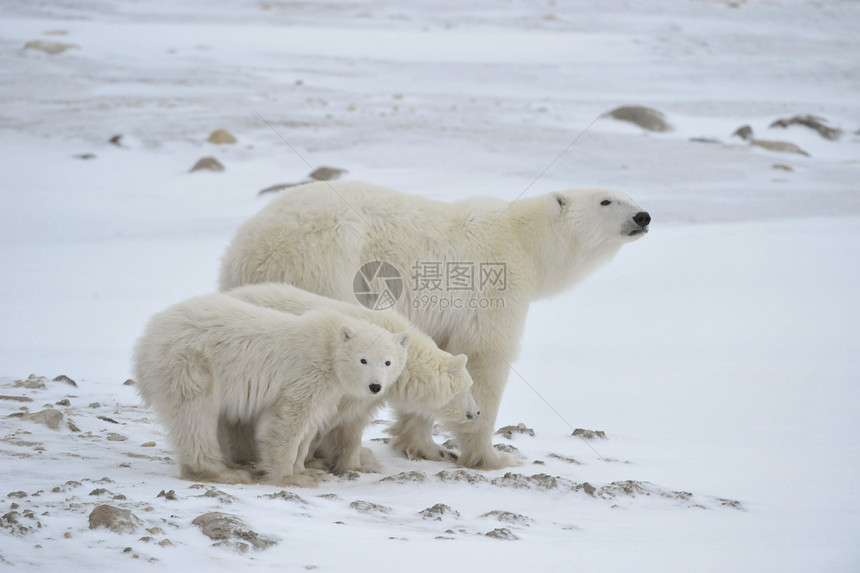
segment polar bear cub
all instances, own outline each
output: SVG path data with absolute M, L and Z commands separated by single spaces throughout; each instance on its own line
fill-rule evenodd
M 466 368 L 467 355 L 454 355 L 439 349 L 434 341 L 409 323 L 407 319 L 393 310 L 377 311 L 358 305 L 335 300 L 284 283 L 264 283 L 239 287 L 223 294 L 260 306 L 299 315 L 319 309 L 328 309 L 356 319 L 369 321 L 392 332 L 409 333 L 410 342 L 406 365 L 399 377 L 387 389 L 384 400 L 394 409 L 397 421 L 390 431 L 396 433 L 392 445 L 407 456 L 437 460 L 452 459 L 456 457 L 419 431 L 410 420 L 419 419 L 430 426 L 438 420 L 446 430 L 456 431 L 462 426 L 471 425 L 481 414 L 472 393 L 473 381 Z M 362 396 L 346 395 L 338 406 L 338 414 L 313 444 L 310 452 L 325 461 L 331 471 L 338 473 L 348 470 L 379 471 L 379 465 L 370 451 L 361 449 L 361 434 L 383 401 L 381 396 Z M 240 446 L 233 454 L 238 460 L 249 456 Z M 234 426 L 227 431 L 241 434 L 243 429 Z M 232 436 L 234 444 L 241 444 L 242 437 Z
M 221 294 L 212 294 L 185 300 L 152 317 L 135 349 L 134 364 L 138 392 L 167 430 L 185 478 L 232 483 L 250 483 L 253 475 L 225 458 L 218 440 L 218 420 L 252 426 L 261 470 L 267 483 L 284 484 L 292 476 L 304 471 L 304 461 L 312 439 L 336 415 L 338 403 L 346 396 L 359 398 L 382 395 L 404 368 L 410 336 L 406 331 L 395 335 L 377 325 L 324 309 L 296 316 L 261 307 Z

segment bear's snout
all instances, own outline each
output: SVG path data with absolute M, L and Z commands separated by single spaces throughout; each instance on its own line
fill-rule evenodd
M 373 394 L 377 394 L 382 390 L 382 386 L 377 383 L 373 383 L 369 385 L 369 389 Z
M 468 412 L 467 411 L 466 416 L 468 420 L 474 420 L 478 418 L 480 414 L 480 410 L 476 412 Z
M 633 217 L 634 222 L 638 224 L 641 227 L 646 227 L 650 224 L 651 220 L 650 213 L 642 211 L 638 213 Z

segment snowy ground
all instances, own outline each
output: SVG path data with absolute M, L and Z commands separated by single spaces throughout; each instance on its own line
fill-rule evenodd
M 181 568 L 345 571 L 541 570 L 552 571 L 855 571 L 860 569 L 860 445 L 860 341 L 858 291 L 860 240 L 860 35 L 860 5 L 853 2 L 666 0 L 591 2 L 242 2 L 84 0 L 4 3 L 0 17 L 0 193 L 0 301 L 0 565 L 22 569 Z M 384 474 L 334 477 L 316 490 L 204 485 L 179 480 L 161 430 L 129 384 L 130 351 L 147 318 L 170 303 L 215 289 L 219 257 L 238 224 L 266 203 L 256 192 L 273 184 L 301 181 L 320 164 L 344 168 L 351 177 L 445 200 L 482 193 L 510 200 L 565 187 L 598 185 L 626 190 L 652 213 L 652 232 L 570 293 L 532 306 L 520 360 L 514 366 L 498 422 L 534 430 L 495 440 L 516 447 L 527 465 L 507 471 L 465 472 L 450 464 L 399 459 L 382 442 L 384 423 L 373 425 L 364 439 L 386 466 Z M 213 510 L 239 517 L 255 534 L 217 546 L 191 521 Z M 661 110 L 675 130 L 656 134 L 601 115 L 627 103 Z M 129 510 L 141 520 L 132 534 L 89 528 L 88 515 L 101 503 Z M 803 126 L 768 128 L 772 120 L 812 113 L 843 132 L 834 142 Z M 731 135 L 744 124 L 760 139 L 794 143 L 809 155 L 767 151 Z M 215 156 L 225 172 L 188 172 L 202 156 Z M 232 146 L 205 142 L 220 127 L 239 138 Z M 605 431 L 606 439 L 584 440 L 570 435 L 575 427 Z M 37 40 L 71 46 L 53 56 L 27 43 Z M 52 379 L 63 373 L 78 385 Z

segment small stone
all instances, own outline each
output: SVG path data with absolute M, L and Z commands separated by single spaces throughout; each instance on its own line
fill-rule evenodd
M 662 113 L 654 109 L 642 106 L 622 106 L 608 113 L 609 116 L 617 120 L 632 123 L 648 131 L 661 132 L 672 131 L 672 126 L 667 123 Z
M 595 491 L 596 493 L 596 488 L 589 483 L 585 481 L 582 485 L 583 490 L 587 494 L 591 496 L 594 496 Z
M 208 138 L 207 141 L 214 144 L 235 144 L 237 141 L 236 137 L 229 132 L 223 129 L 219 129 L 212 132 Z
M 216 172 L 220 172 L 225 170 L 225 168 L 215 157 L 207 156 L 198 160 L 190 170 L 190 172 L 205 170 Z
M 773 164 L 771 169 L 778 170 L 789 172 L 793 172 L 794 170 L 792 167 L 784 164 Z
M 604 431 L 596 431 L 578 428 L 573 431 L 572 435 L 587 440 L 592 440 L 597 438 L 602 439 L 607 439 Z
M 38 377 L 32 374 L 25 380 L 18 380 L 14 382 L 14 387 L 18 388 L 22 387 L 28 389 L 42 389 L 46 388 L 46 383 L 47 379 L 44 377 Z
M 160 490 L 162 491 L 157 495 L 158 498 L 163 497 L 167 500 L 176 500 L 177 498 L 176 494 L 174 490 L 170 490 L 166 492 L 164 490 Z
M 809 154 L 794 143 L 779 141 L 765 140 L 753 139 L 749 144 L 771 151 L 779 152 L 801 154 L 799 155 L 809 156 Z
M 18 396 L 0 395 L 0 400 L 3 400 L 19 402 L 33 402 L 32 398 L 24 396 Z
M 101 404 L 98 402 L 93 402 L 88 405 L 89 408 L 95 409 L 101 407 Z
M 425 519 L 433 519 L 440 522 L 443 515 L 451 515 L 458 518 L 460 514 L 456 510 L 452 510 L 447 504 L 438 503 L 433 506 L 425 509 L 418 513 Z
M 27 493 L 23 491 L 14 491 L 16 492 L 11 492 L 7 494 L 7 497 L 15 499 L 22 499 L 26 497 L 27 497 Z
M 99 505 L 93 510 L 89 516 L 89 529 L 106 528 L 117 533 L 134 533 L 143 523 L 139 518 L 129 511 L 118 508 L 108 505 Z
M 159 542 L 158 543 L 159 546 L 164 547 L 171 546 L 174 544 L 168 539 L 164 539 Z
M 296 183 L 290 183 L 276 184 L 265 188 L 259 191 L 258 195 L 269 193 L 282 191 L 282 190 L 297 186 L 309 182 L 307 181 Z
M 493 518 L 499 521 L 512 524 L 527 524 L 532 521 L 529 517 L 511 512 L 505 511 L 495 510 L 482 515 L 483 518 Z
M 127 441 L 128 439 L 127 437 L 120 434 L 114 433 L 112 432 L 107 434 L 107 440 L 110 441 Z
M 118 134 L 113 136 L 109 139 L 109 143 L 116 146 L 121 147 L 123 147 L 122 141 L 122 137 L 124 137 L 120 134 Z
M 70 401 L 67 399 L 61 399 L 55 403 L 55 405 L 60 406 L 70 406 Z
M 150 441 L 142 444 L 141 443 L 141 447 L 150 448 L 150 447 L 154 447 L 157 445 L 156 442 Z
M 416 471 L 411 471 L 407 472 L 403 472 L 399 474 L 380 479 L 380 482 L 392 482 L 396 483 L 419 482 L 424 482 L 427 476 L 424 472 Z
M 318 181 L 325 181 L 337 179 L 348 171 L 344 169 L 322 166 L 309 173 L 309 177 Z
M 745 125 L 738 128 L 732 135 L 740 138 L 747 141 L 751 140 L 753 136 L 753 131 L 750 125 Z
M 119 424 L 120 423 L 110 417 L 99 415 L 97 418 L 104 421 L 115 424 Z
M 797 115 L 790 118 L 785 118 L 779 119 L 770 124 L 769 128 L 786 128 L 792 125 L 799 125 L 807 127 L 817 132 L 824 138 L 830 140 L 838 140 L 842 132 L 840 129 L 830 127 L 825 124 L 823 119 L 812 115 Z
M 199 516 L 193 520 L 192 524 L 199 527 L 202 533 L 211 539 L 220 542 L 222 546 L 230 546 L 222 542 L 234 539 L 239 539 L 252 545 L 260 551 L 278 543 L 276 539 L 258 534 L 250 529 L 236 516 L 219 512 L 210 512 Z M 247 544 L 239 542 L 236 547 L 241 550 L 241 545 L 245 545 L 247 551 Z
M 82 153 L 72 156 L 78 159 L 85 160 L 92 160 L 97 158 L 97 155 L 93 153 Z
M 507 439 L 512 439 L 514 433 L 518 433 L 527 435 L 533 437 L 535 434 L 533 429 L 526 427 L 524 423 L 520 423 L 515 426 L 510 425 L 499 429 L 496 433 L 497 435 L 501 435 Z
M 50 408 L 39 412 L 25 415 L 22 419 L 46 425 L 49 428 L 55 430 L 59 430 L 60 423 L 63 419 L 63 415 L 60 411 Z
M 24 49 L 40 51 L 52 55 L 56 55 L 65 52 L 66 50 L 79 48 L 80 47 L 74 44 L 55 42 L 48 42 L 40 40 L 28 41 L 24 46 Z
M 351 508 L 363 513 L 369 513 L 373 512 L 378 513 L 389 513 L 391 508 L 370 502 L 360 500 L 356 500 L 349 504 Z
M 68 376 L 64 375 L 61 374 L 53 379 L 54 382 L 60 382 L 76 387 L 78 386 L 76 382 Z
M 73 422 L 71 420 L 67 420 L 67 425 L 69 429 L 73 432 L 81 432 L 80 428 Z
M 128 386 L 135 385 L 135 381 L 132 379 L 128 379 L 122 384 Z
M 483 535 L 491 538 L 503 540 L 515 540 L 520 539 L 512 533 L 509 529 L 505 528 L 498 528 Z

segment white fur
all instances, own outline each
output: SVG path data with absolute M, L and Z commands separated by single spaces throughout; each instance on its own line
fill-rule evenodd
M 410 341 L 405 368 L 399 377 L 387 388 L 384 399 L 394 408 L 400 419 L 421 415 L 431 423 L 437 419 L 450 430 L 478 419 L 479 412 L 471 391 L 473 382 L 466 368 L 466 355 L 454 356 L 439 349 L 433 340 L 411 325 L 407 319 L 393 311 L 374 311 L 358 305 L 338 301 L 282 283 L 265 283 L 240 287 L 224 293 L 253 304 L 294 314 L 301 314 L 318 309 L 329 309 L 346 316 L 371 322 L 390 331 L 409 333 Z M 338 473 L 348 470 L 378 471 L 378 464 L 369 451 L 361 452 L 361 434 L 384 398 L 347 396 L 338 403 L 338 414 L 322 432 L 310 451 L 325 460 L 328 469 Z M 413 457 L 421 457 L 438 460 L 452 458 L 452 454 L 431 441 L 426 442 L 423 435 L 408 436 L 405 428 L 395 432 L 394 447 Z
M 345 396 L 364 398 L 382 394 L 401 373 L 406 361 L 409 333 L 393 334 L 379 326 L 323 309 L 298 316 L 266 309 L 220 293 L 185 300 L 154 316 L 136 346 L 134 360 L 137 390 L 167 429 L 184 478 L 248 484 L 253 476 L 224 457 L 219 440 L 218 420 L 229 425 L 244 425 L 254 432 L 254 444 L 259 454 L 259 467 L 268 483 L 285 484 L 290 476 L 304 471 L 304 461 L 312 439 L 336 414 L 337 403 Z
M 569 190 L 511 202 L 482 198 L 445 203 L 358 182 L 317 182 L 289 189 L 241 226 L 223 258 L 220 282 L 221 290 L 249 283 L 284 282 L 333 298 L 354 303 L 353 278 L 357 270 L 368 261 L 380 260 L 394 265 L 404 277 L 406 289 L 396 308 L 448 352 L 468 355 L 473 391 L 482 413 L 476 424 L 461 427 L 457 434 L 464 466 L 494 468 L 517 463 L 514 457 L 496 451 L 490 442 L 510 363 L 516 359 L 529 303 L 564 291 L 616 254 L 622 245 L 641 236 L 648 229 L 634 224 L 633 217 L 642 210 L 624 193 L 600 189 Z M 497 262 L 506 264 L 507 281 L 504 290 L 490 285 L 478 294 L 485 300 L 502 300 L 504 304 L 489 308 L 468 308 L 475 293 L 451 292 L 448 308 L 427 307 L 409 279 L 417 262 Z M 400 429 L 422 437 L 422 444 L 431 441 L 429 420 L 416 418 L 401 420 Z

